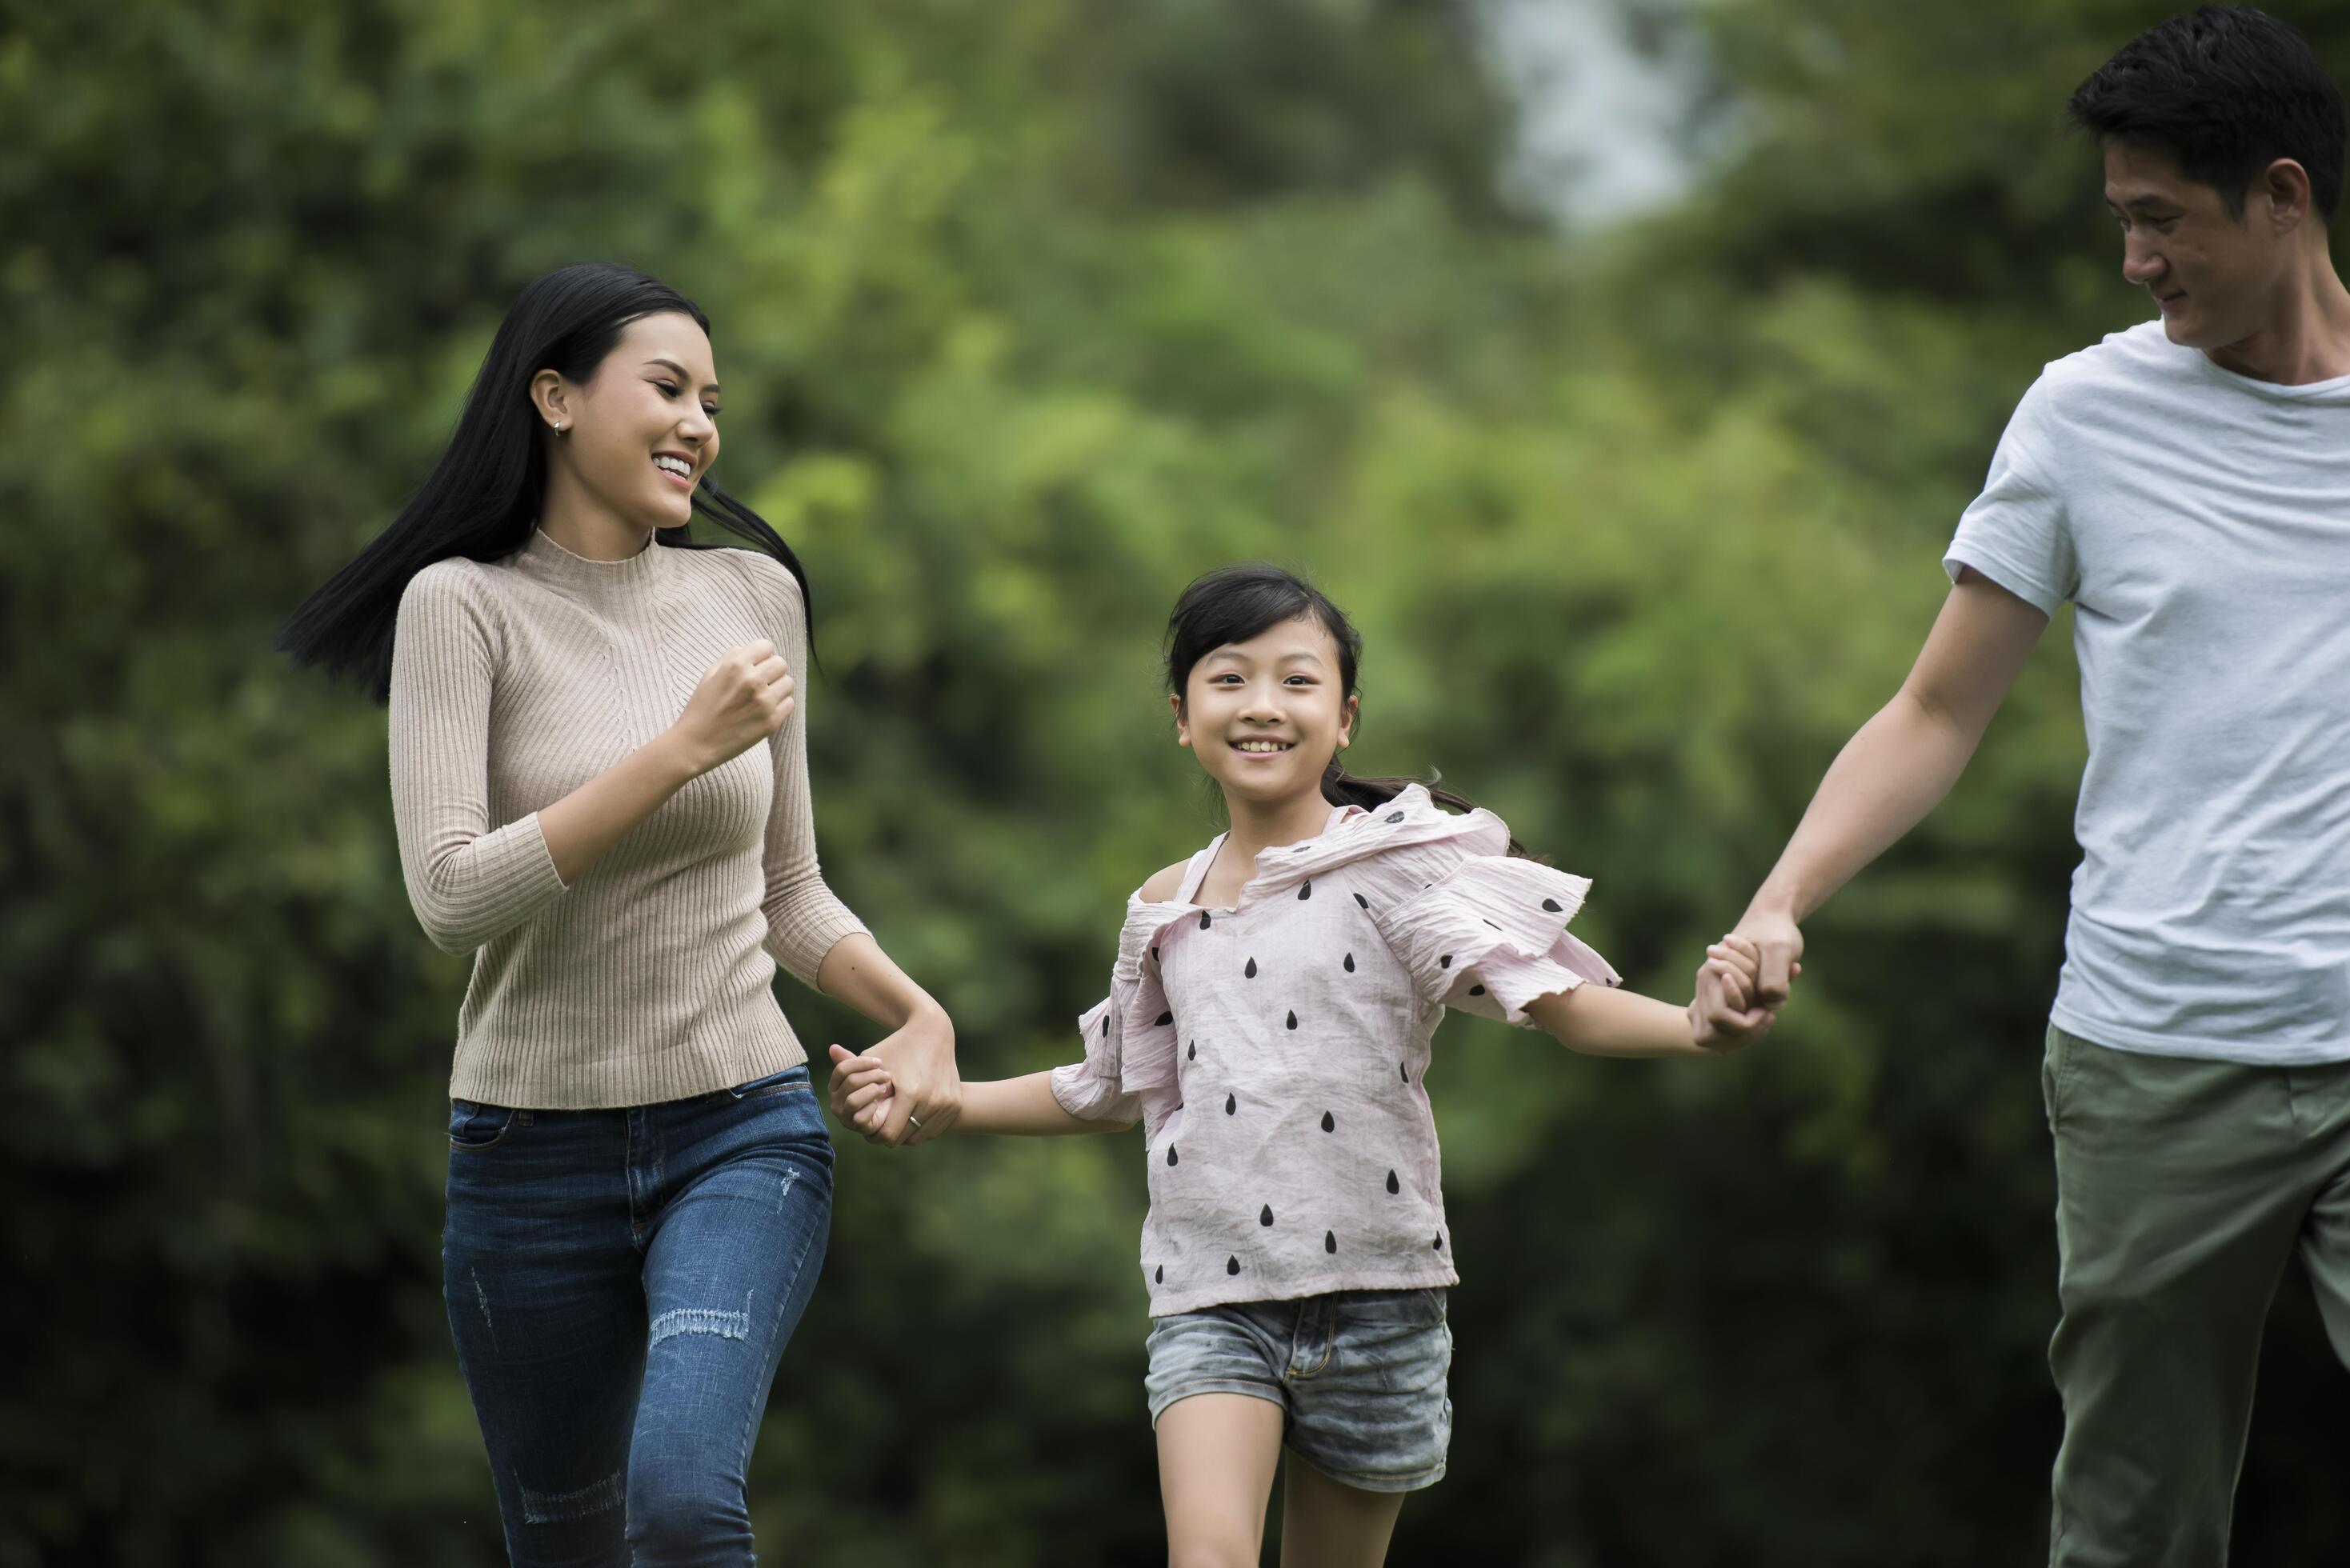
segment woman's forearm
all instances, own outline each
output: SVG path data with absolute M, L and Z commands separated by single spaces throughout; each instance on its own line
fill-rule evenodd
M 646 820 L 698 774 L 681 743 L 667 733 L 632 752 L 601 774 L 539 813 L 540 829 L 559 877 L 567 886 L 611 850 L 622 836 Z
M 941 1023 L 948 1017 L 941 1005 L 900 969 L 868 933 L 852 932 L 834 943 L 820 963 L 816 977 L 817 988 L 887 1030 L 897 1032 L 920 1017 Z

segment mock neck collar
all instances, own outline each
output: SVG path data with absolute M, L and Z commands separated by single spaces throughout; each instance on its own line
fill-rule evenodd
M 535 525 L 527 542 L 515 560 L 525 573 L 588 604 L 605 604 L 638 598 L 659 581 L 665 567 L 665 548 L 650 537 L 645 547 L 632 556 L 615 561 L 594 560 L 574 553 Z

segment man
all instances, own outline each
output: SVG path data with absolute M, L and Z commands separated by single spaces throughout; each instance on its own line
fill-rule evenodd
M 2052 614 L 2070 599 L 2090 754 L 2075 820 L 2082 852 L 2043 1076 L 2056 1150 L 2062 1319 L 2049 1355 L 2067 1419 L 2053 1481 L 2052 1564 L 2208 1565 L 2224 1562 L 2262 1322 L 2288 1253 L 2301 1251 L 2337 1352 L 2350 1362 L 2350 299 L 2329 258 L 2326 227 L 2342 194 L 2344 97 L 2297 33 L 2255 9 L 2208 6 L 2142 35 L 2080 86 L 2069 109 L 2103 149 L 2106 200 L 2122 230 L 2125 279 L 2150 293 L 2161 317 L 2050 365 L 2022 400 L 1943 562 L 1954 587 L 1904 687 L 1846 745 L 1737 929 L 1762 950 L 1762 1002 L 1783 1002 L 1807 915 L 1923 816 L 1952 786 Z

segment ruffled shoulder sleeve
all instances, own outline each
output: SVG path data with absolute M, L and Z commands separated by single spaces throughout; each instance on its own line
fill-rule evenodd
M 1527 1026 L 1526 1006 L 1543 995 L 1570 992 L 1585 983 L 1620 984 L 1620 977 L 1600 954 L 1565 930 L 1589 890 L 1588 879 L 1508 854 L 1509 830 L 1500 817 L 1482 809 L 1459 817 L 1440 811 L 1422 794 L 1417 803 L 1398 797 L 1402 817 L 1374 813 L 1373 820 L 1398 829 L 1392 847 L 1358 861 L 1373 920 L 1425 1001 Z
M 1140 1118 L 1151 1137 L 1180 1104 L 1174 1021 L 1161 983 L 1156 950 L 1161 933 L 1197 910 L 1195 906 L 1176 901 L 1145 902 L 1138 894 L 1129 898 L 1108 995 L 1081 1016 L 1079 1023 L 1085 1054 L 1081 1060 L 1055 1069 L 1050 1082 L 1056 1100 L 1070 1115 L 1087 1119 L 1131 1122 Z

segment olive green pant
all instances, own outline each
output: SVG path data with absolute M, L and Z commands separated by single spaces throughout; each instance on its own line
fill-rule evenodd
M 2350 1063 L 2281 1067 L 2152 1055 L 2102 1047 L 2051 1026 L 2042 1075 L 2057 1162 L 2060 1321 L 2049 1355 L 2066 1419 L 2054 1473 L 2050 1563 L 2066 1568 L 2210 1568 L 2226 1563 L 2233 1495 L 2245 1446 L 2262 1326 L 2283 1266 L 2298 1249 L 2337 1355 L 2350 1363 Z

